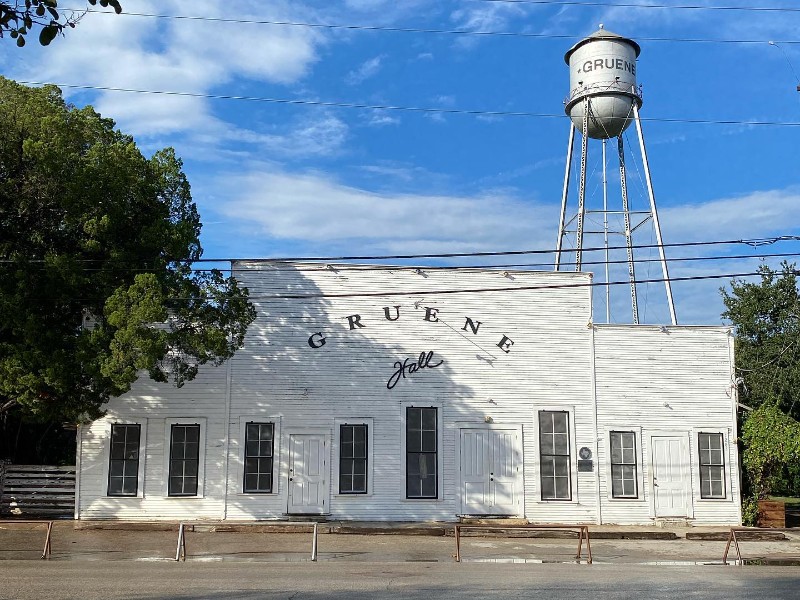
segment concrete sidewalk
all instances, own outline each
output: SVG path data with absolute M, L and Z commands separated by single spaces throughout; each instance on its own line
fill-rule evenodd
M 339 522 L 318 522 L 319 561 L 401 562 L 452 562 L 455 549 L 452 523 L 399 523 Z M 682 527 L 660 528 L 621 526 L 589 526 L 594 564 L 613 563 L 636 564 L 720 564 L 730 529 L 722 527 Z M 57 521 L 54 526 L 52 536 L 52 560 L 120 561 L 174 561 L 177 546 L 178 522 Z M 187 528 L 186 544 L 188 561 L 244 561 L 287 562 L 310 561 L 313 523 L 279 522 L 238 523 L 234 522 L 206 522 Z M 505 532 L 468 530 L 462 532 L 462 562 L 569 562 L 576 563 L 577 533 L 561 530 L 514 530 Z M 773 564 L 800 565 L 800 535 L 799 531 L 773 532 L 765 539 L 750 541 L 745 537 L 740 543 L 743 558 Z M 38 559 L 42 552 L 46 527 L 2 523 L 0 527 L 0 560 Z M 731 548 L 729 560 L 736 559 L 735 549 Z

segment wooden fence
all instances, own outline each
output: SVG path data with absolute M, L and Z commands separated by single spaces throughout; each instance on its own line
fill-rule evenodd
M 72 518 L 74 514 L 75 496 L 75 466 L 14 465 L 7 464 L 0 466 L 0 518 L 53 519 Z

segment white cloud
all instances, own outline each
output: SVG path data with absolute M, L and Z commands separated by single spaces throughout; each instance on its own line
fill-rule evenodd
M 238 78 L 285 86 L 302 79 L 317 59 L 317 48 L 326 41 L 319 32 L 306 28 L 190 20 L 176 20 L 90 13 L 84 18 L 76 29 L 54 43 L 58 45 L 57 51 L 38 49 L 28 54 L 24 64 L 15 66 L 13 76 L 22 79 L 133 89 L 212 93 Z M 99 92 L 94 104 L 100 112 L 115 119 L 123 129 L 135 135 L 147 135 L 193 130 L 212 121 L 210 104 L 207 99 L 112 92 Z M 236 16 L 243 18 L 289 20 L 299 11 L 289 2 L 260 2 L 250 0 L 237 4 Z M 132 1 L 124 7 L 132 12 L 166 14 L 184 14 L 186 3 L 178 0 Z M 231 16 L 227 5 L 209 0 L 198 0 L 192 3 L 192 14 L 213 17 Z M 65 92 L 68 96 L 74 92 L 67 88 Z
M 345 79 L 351 85 L 357 85 L 374 76 L 382 69 L 382 62 L 386 55 L 378 55 L 364 62 L 356 69 L 349 72 Z
M 396 125 L 401 123 L 401 119 L 389 111 L 376 109 L 369 112 L 366 121 L 368 125 L 377 127 L 389 125 Z
M 243 130 L 241 139 L 261 146 L 272 154 L 277 154 L 283 157 L 327 156 L 339 151 L 348 137 L 349 128 L 341 119 L 329 114 L 320 117 L 304 120 L 284 134 L 257 134 Z
M 437 104 L 444 107 L 451 107 L 455 105 L 455 97 L 451 95 L 438 95 L 432 98 L 433 103 Z
M 292 174 L 265 165 L 263 169 L 245 174 L 232 174 L 225 178 L 227 189 L 236 190 L 236 196 L 221 209 L 228 217 L 256 227 L 252 234 L 288 240 L 303 240 L 309 243 L 355 241 L 386 249 L 409 246 L 442 249 L 488 249 L 528 247 L 542 244 L 550 238 L 556 216 L 554 207 L 537 206 L 505 194 L 486 194 L 469 196 L 381 193 L 344 185 L 327 176 L 316 173 Z
M 523 17 L 527 14 L 529 7 L 516 3 L 490 2 L 492 3 L 469 3 L 451 13 L 450 17 L 457 29 L 473 31 L 499 31 L 507 29 L 512 19 Z M 466 36 L 459 36 L 455 43 L 456 46 L 467 49 L 477 46 L 480 36 Z
M 796 232 L 798 228 L 797 213 L 800 206 L 800 189 L 791 188 L 786 190 L 756 191 L 741 197 L 721 199 L 694 205 L 687 204 L 659 209 L 659 215 L 665 235 L 672 241 L 686 241 L 748 239 Z

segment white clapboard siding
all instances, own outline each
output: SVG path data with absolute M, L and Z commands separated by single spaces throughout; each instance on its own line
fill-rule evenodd
M 165 384 L 156 383 L 143 374 L 130 392 L 110 402 L 104 417 L 80 429 L 81 472 L 78 515 L 84 519 L 217 519 L 222 517 L 224 502 L 224 455 L 227 366 L 202 368 L 197 378 L 180 388 Z M 202 497 L 182 498 L 167 497 L 165 487 L 166 475 L 165 440 L 167 419 L 178 419 L 190 423 L 204 419 L 206 430 L 206 446 L 204 450 L 205 474 Z M 108 458 L 111 423 L 140 423 L 145 431 L 146 447 L 141 450 L 140 460 L 144 460 L 144 488 L 141 497 L 107 497 Z
M 695 522 L 705 524 L 736 524 L 741 522 L 738 459 L 736 441 L 736 391 L 733 382 L 733 338 L 728 327 L 660 327 L 598 325 L 595 332 L 596 376 L 600 462 L 607 463 L 609 448 L 607 431 L 640 428 L 638 466 L 643 472 L 639 501 L 609 499 L 610 480 L 603 476 L 600 488 L 603 521 L 609 523 L 639 523 L 653 516 L 650 435 L 660 432 L 682 432 L 688 441 L 691 472 L 687 474 Z M 727 497 L 723 500 L 702 500 L 699 491 L 697 432 L 724 432 Z
M 290 434 L 311 431 L 328 435 L 326 481 L 329 488 L 325 513 L 336 519 L 391 520 L 456 520 L 461 511 L 459 448 L 461 426 L 507 428 L 521 433 L 524 498 L 517 515 L 536 522 L 589 522 L 608 521 L 653 522 L 647 510 L 606 509 L 605 428 L 630 421 L 643 424 L 652 416 L 657 427 L 687 431 L 706 424 L 694 415 L 683 422 L 673 413 L 637 413 L 650 386 L 674 385 L 676 397 L 699 390 L 696 378 L 706 374 L 713 382 L 730 378 L 729 344 L 719 328 L 699 329 L 675 328 L 672 338 L 654 336 L 658 329 L 629 326 L 605 329 L 591 326 L 590 273 L 508 272 L 480 269 L 414 269 L 236 262 L 234 268 L 241 285 L 247 287 L 259 315 L 249 329 L 243 348 L 225 366 L 202 368 L 198 379 L 179 389 L 142 378 L 127 395 L 110 401 L 107 416 L 81 429 L 79 518 L 170 519 L 184 518 L 278 519 L 286 516 Z M 439 497 L 435 500 L 405 499 L 404 446 L 404 410 L 409 405 L 438 407 L 440 416 Z M 203 497 L 178 499 L 165 497 L 165 419 L 203 419 L 206 435 Z M 542 502 L 539 496 L 538 410 L 568 410 L 571 424 L 572 501 Z M 142 497 L 107 497 L 108 440 L 113 422 L 140 422 L 145 436 Z M 339 422 L 370 423 L 369 495 L 338 494 L 336 437 Z M 242 427 L 247 421 L 274 422 L 276 429 L 273 493 L 242 494 Z M 438 367 L 419 370 L 387 388 L 397 363 L 433 351 Z M 735 522 L 739 505 L 716 503 L 724 508 L 695 504 L 695 518 Z M 732 428 L 731 398 L 720 416 L 720 400 L 708 398 L 709 422 Z M 687 352 L 698 357 L 696 372 L 677 375 L 672 364 Z M 595 471 L 577 473 L 577 451 L 586 446 L 594 454 Z M 312 334 L 317 344 L 323 335 L 326 343 L 315 349 L 308 343 Z M 498 346 L 505 339 L 514 341 L 508 353 Z M 476 334 L 468 327 L 467 318 L 480 325 Z M 628 354 L 616 361 L 621 346 Z
M 588 288 L 577 288 L 448 294 L 439 292 L 452 290 L 562 285 L 588 282 L 588 274 L 558 273 L 513 273 L 510 278 L 497 271 L 473 270 L 445 271 L 382 270 L 342 268 L 306 267 L 299 271 L 267 271 L 244 264 L 239 276 L 264 316 L 251 327 L 245 346 L 232 362 L 231 472 L 241 471 L 239 415 L 280 416 L 283 446 L 292 424 L 326 428 L 334 439 L 333 418 L 371 418 L 374 425 L 373 484 L 371 497 L 339 495 L 332 480 L 331 513 L 334 517 L 360 519 L 453 520 L 460 511 L 457 456 L 458 423 L 482 423 L 489 416 L 495 425 L 522 426 L 524 454 L 533 456 L 537 447 L 534 406 L 553 406 L 562 395 L 569 397 L 588 443 L 593 439 L 590 376 L 591 335 L 587 325 L 590 309 Z M 442 407 L 441 492 L 439 501 L 406 500 L 402 467 L 403 406 L 428 402 Z M 593 520 L 596 492 L 581 479 L 578 497 L 574 503 L 536 503 L 535 473 L 526 462 L 523 477 L 526 501 L 522 512 L 533 520 Z M 229 518 L 268 517 L 282 514 L 286 510 L 285 478 L 277 477 L 277 492 L 269 497 L 239 494 L 238 480 L 229 477 Z M 388 390 L 386 384 L 396 361 L 431 350 L 446 363 L 437 369 L 419 373 Z M 385 292 L 379 297 L 269 298 L 288 289 L 297 294 L 315 295 Z M 307 338 L 318 331 L 326 337 L 325 347 L 311 349 Z M 463 330 L 467 317 L 481 322 L 477 335 Z M 507 355 L 497 347 L 505 334 L 515 342 Z M 437 309 L 438 324 L 425 321 L 426 307 Z M 364 327 L 350 329 L 347 317 L 358 314 Z M 400 319 L 388 322 L 383 311 L 387 306 L 393 318 L 399 305 Z M 436 293 L 402 295 L 410 291 Z

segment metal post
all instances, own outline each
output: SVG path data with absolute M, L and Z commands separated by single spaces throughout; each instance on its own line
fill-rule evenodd
M 588 564 L 592 564 L 593 560 L 591 547 L 590 542 L 590 538 L 589 529 L 587 525 L 585 528 L 586 544 L 588 555 Z
M 590 116 L 591 106 L 588 96 L 584 98 L 584 113 L 582 127 L 581 156 L 577 223 L 576 246 L 576 262 L 575 269 L 577 272 L 581 271 L 582 261 L 582 254 L 583 232 L 585 212 L 586 164 L 587 166 L 588 138 L 588 124 Z
M 454 527 L 454 536 L 456 545 L 456 549 L 455 562 L 461 562 L 460 549 L 460 527 L 457 523 Z
M 602 139 L 602 173 L 603 195 L 603 212 L 604 220 L 603 224 L 604 240 L 606 295 L 606 324 L 610 323 L 610 286 L 609 263 L 608 223 L 607 180 L 606 157 L 606 145 L 607 139 Z
M 618 138 L 618 149 L 620 180 L 624 219 L 624 232 L 626 240 L 626 247 L 631 295 L 633 323 L 639 324 L 637 295 L 636 290 L 635 266 L 633 258 L 633 243 L 630 222 L 629 206 L 627 190 L 626 169 L 624 155 L 624 144 L 622 134 Z
M 672 325 L 677 325 L 677 320 L 671 288 L 671 285 L 658 216 L 649 167 L 638 107 L 637 103 L 633 102 L 633 107 L 636 126 L 642 155 L 642 159 L 650 202 L 652 216 L 660 257 L 671 321 Z
M 311 557 L 311 561 L 316 562 L 318 553 L 318 524 L 314 522 L 313 529 L 312 546 Z
M 727 559 L 728 553 L 732 542 L 733 542 L 737 553 L 737 559 L 740 566 L 743 564 L 740 549 L 738 544 L 738 540 L 736 536 L 736 529 L 732 527 L 730 531 L 723 557 L 722 561 L 723 565 L 728 565 Z
M 49 559 L 51 556 L 51 536 L 53 524 L 53 521 L 47 521 L 47 529 L 45 542 L 41 559 Z
M 180 561 L 182 557 L 184 562 L 186 558 L 185 529 L 184 523 L 180 523 L 179 528 L 179 532 L 176 552 L 175 561 Z
M 565 170 L 560 217 L 555 259 L 554 261 L 555 271 L 559 271 L 560 267 L 563 238 L 565 233 L 564 229 L 569 187 L 569 181 L 571 173 L 571 166 L 573 153 L 575 130 L 574 124 L 570 121 L 570 129 Z

